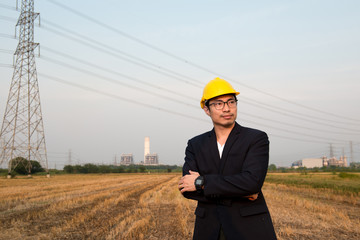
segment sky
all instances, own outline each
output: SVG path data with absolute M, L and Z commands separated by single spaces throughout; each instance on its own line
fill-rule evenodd
M 327 0 L 261 1 L 229 1 L 211 0 L 187 1 L 144 0 L 130 1 L 107 0 L 103 1 L 35 0 L 35 12 L 40 13 L 40 26 L 37 18 L 35 29 L 35 42 L 40 43 L 40 48 L 35 50 L 37 67 L 49 168 L 61 168 L 68 163 L 71 150 L 71 164 L 111 164 L 123 154 L 132 153 L 136 164 L 143 160 L 145 136 L 150 137 L 150 152 L 159 154 L 160 164 L 183 165 L 186 144 L 190 138 L 212 129 L 211 119 L 199 108 L 202 91 L 207 82 L 217 77 L 227 79 L 239 93 L 237 122 L 241 125 L 266 131 L 270 140 L 270 164 L 288 167 L 295 161 L 305 158 L 318 158 L 330 154 L 331 143 L 336 157 L 344 154 L 351 157 L 350 141 L 352 141 L 353 157 L 350 161 L 360 161 L 360 47 L 360 2 L 356 0 L 338 1 Z M 0 4 L 0 113 L 3 118 L 13 71 L 13 54 L 19 41 L 14 38 L 15 27 L 20 11 L 15 9 L 16 0 L 2 0 Z

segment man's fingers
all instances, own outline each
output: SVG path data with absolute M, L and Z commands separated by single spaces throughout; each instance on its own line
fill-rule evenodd
M 183 193 L 187 191 L 188 191 L 188 189 L 184 187 L 184 188 L 181 189 L 180 192 Z

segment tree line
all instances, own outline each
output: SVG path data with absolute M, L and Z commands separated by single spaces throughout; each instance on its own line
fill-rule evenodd
M 172 165 L 134 165 L 136 164 L 128 165 L 106 165 L 104 164 L 100 165 L 89 163 L 81 165 L 65 165 L 63 170 L 49 169 L 50 172 L 58 174 L 65 173 L 70 174 L 105 173 L 130 173 L 165 172 L 182 172 L 182 166 Z M 278 167 L 274 164 L 270 164 L 268 168 L 268 172 L 297 172 L 301 173 L 308 172 L 360 172 L 360 162 L 352 162 L 349 167 L 340 167 L 332 166 L 317 168 L 305 168 L 307 167 L 292 168 Z M 13 166 L 16 166 L 11 173 L 13 175 L 17 174 L 22 175 L 41 173 L 45 172 L 45 170 L 38 161 L 30 160 L 30 173 L 28 162 L 25 158 L 19 157 L 11 160 L 10 164 Z M 0 174 L 7 174 L 8 170 L 6 169 L 0 169 Z
M 74 174 L 75 173 L 131 173 L 135 173 L 156 172 L 176 172 L 181 171 L 181 167 L 180 167 L 176 165 L 122 165 L 118 166 L 114 165 L 99 165 L 88 163 L 87 164 L 81 165 L 68 165 L 64 166 L 63 171 L 66 173 Z
M 272 172 L 272 173 L 276 172 L 280 172 L 284 173 L 289 172 L 300 172 L 298 173 L 309 172 L 360 172 L 360 162 L 352 162 L 348 167 L 332 166 L 316 167 L 312 168 L 300 167 L 296 168 L 292 167 L 290 168 L 282 167 L 278 167 L 274 164 L 270 164 L 268 168 L 268 172 Z
M 72 174 L 76 174 L 99 173 L 136 173 L 159 172 L 165 173 L 176 172 L 181 172 L 182 167 L 175 165 L 134 165 L 136 164 L 128 165 L 106 165 L 104 164 L 100 165 L 89 163 L 81 165 L 65 165 L 63 170 L 49 169 L 49 173 L 63 174 L 61 173 Z M 45 170 L 38 161 L 30 160 L 30 166 L 28 160 L 22 157 L 17 157 L 10 161 L 11 166 L 17 166 L 13 168 L 10 174 L 14 176 L 15 175 L 41 174 L 46 172 Z M 0 174 L 3 175 L 8 174 L 8 169 L 0 169 Z

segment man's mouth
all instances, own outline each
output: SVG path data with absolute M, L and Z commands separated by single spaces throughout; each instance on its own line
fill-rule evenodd
M 223 118 L 228 119 L 232 118 L 233 115 L 222 115 Z

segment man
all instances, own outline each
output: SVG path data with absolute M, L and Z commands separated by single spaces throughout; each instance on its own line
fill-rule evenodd
M 196 218 L 193 239 L 204 239 L 249 240 L 276 239 L 275 233 L 270 215 L 261 189 L 267 172 L 269 153 L 269 142 L 266 133 L 258 130 L 242 127 L 235 121 L 237 116 L 237 96 L 239 92 L 235 91 L 231 85 L 223 79 L 215 78 L 205 86 L 200 104 L 207 115 L 211 118 L 214 128 L 210 131 L 189 140 L 186 150 L 185 162 L 183 166 L 183 176 L 179 182 L 179 189 L 186 198 L 197 200 L 198 204 L 195 212 Z

